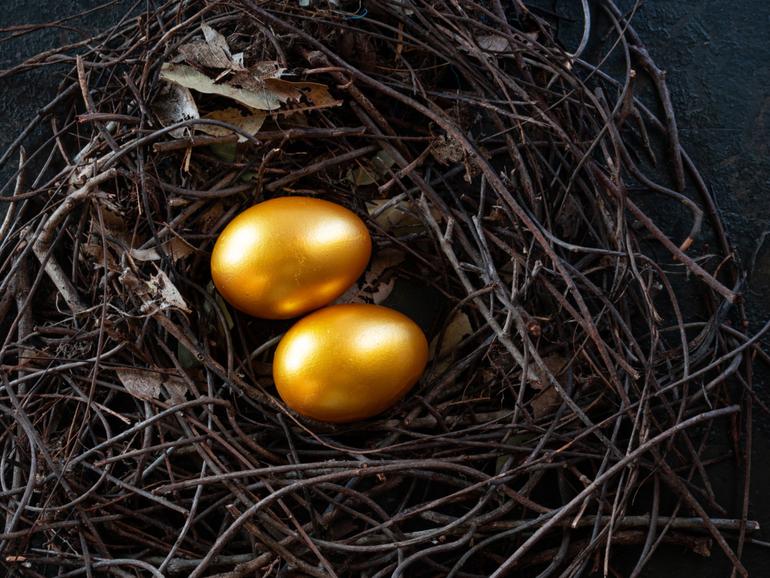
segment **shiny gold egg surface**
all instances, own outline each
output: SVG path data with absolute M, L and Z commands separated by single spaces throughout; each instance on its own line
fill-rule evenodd
M 349 209 L 328 201 L 307 197 L 280 197 L 257 204 L 236 216 L 225 228 L 217 240 L 211 257 L 211 271 L 214 284 L 223 297 L 236 308 L 255 317 L 270 319 L 289 319 L 326 305 L 344 293 L 365 270 L 371 254 L 371 239 L 365 224 Z
M 403 314 L 382 306 L 362 304 L 343 304 L 324 308 L 300 320 L 283 337 L 276 350 L 273 366 L 273 376 L 279 394 L 286 404 L 298 413 L 319 421 L 340 423 L 358 420 L 373 416 L 385 410 L 405 395 L 418 380 L 425 368 L 428 358 L 428 341 L 418 325 Z

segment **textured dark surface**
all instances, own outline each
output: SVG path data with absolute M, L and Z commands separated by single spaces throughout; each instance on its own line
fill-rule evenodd
M 770 26 L 770 4 L 762 0 L 746 0 L 737 3 L 720 0 L 650 0 L 639 8 L 634 22 L 658 64 L 667 70 L 683 142 L 716 195 L 731 237 L 744 261 L 748 262 L 762 233 L 770 227 L 770 150 L 770 60 L 766 57 Z M 0 151 L 4 148 L 51 96 L 61 78 L 61 69 L 48 68 L 18 77 L 2 80 L 2 98 L 0 102 Z M 62 28 L 0 43 L 0 68 L 7 67 L 52 46 L 79 38 L 73 27 L 91 31 L 111 25 L 132 3 L 122 0 L 116 6 L 64 24 Z M 53 1 L 3 0 L 0 15 L 0 27 L 58 19 L 102 4 L 93 0 L 59 0 Z M 649 578 L 698 574 L 703 577 L 730 575 L 717 549 L 711 559 L 700 558 L 677 548 L 664 549 L 644 574 Z M 763 493 L 770 483 L 767 455 L 770 448 L 770 421 L 758 414 L 754 443 L 754 470 L 750 516 L 770 530 L 770 502 Z M 770 242 L 759 252 L 756 269 L 750 284 L 749 307 L 756 327 L 770 316 L 766 295 L 770 292 Z M 714 483 L 725 505 L 736 508 L 740 476 L 729 465 L 714 471 Z M 770 550 L 748 545 L 744 559 L 753 576 L 770 576 Z M 755 383 L 760 397 L 770 401 L 766 392 L 767 374 L 759 374 Z M 770 541 L 770 532 L 762 531 L 754 537 Z M 622 6 L 629 10 L 634 2 L 623 0 Z
M 37 2 L 26 0 L 0 0 L 0 39 L 0 70 L 5 70 L 43 51 L 90 37 L 96 31 L 104 30 L 116 24 L 128 9 L 136 5 L 135 0 L 117 0 L 113 3 L 106 0 L 44 0 Z M 42 67 L 24 74 L 0 79 L 0 89 L 2 93 L 0 100 L 0 151 L 4 151 L 35 115 L 39 109 L 52 99 L 67 67 L 63 65 Z M 89 15 L 63 22 L 51 29 L 36 31 L 13 38 L 14 32 L 9 27 L 58 21 L 84 12 L 91 11 Z M 0 169 L 0 181 L 3 185 L 16 168 L 15 157 L 12 162 Z M 0 215 L 4 213 L 4 206 L 0 203 Z
M 654 58 L 666 70 L 684 144 L 699 167 L 716 197 L 730 236 L 744 263 L 748 264 L 763 232 L 770 229 L 770 158 L 768 147 L 770 140 L 770 62 L 766 57 L 770 26 L 770 3 L 756 0 L 725 2 L 718 0 L 650 0 L 639 9 L 636 26 Z M 770 420 L 756 410 L 750 516 L 759 521 L 764 529 L 754 537 L 766 540 L 770 537 L 770 503 L 764 491 L 770 486 Z M 648 577 L 694 575 L 708 577 L 730 575 L 720 555 L 705 560 L 692 555 L 660 556 L 646 571 Z M 747 296 L 748 306 L 754 329 L 770 317 L 767 295 L 770 291 L 770 249 L 767 245 L 759 253 Z M 714 473 L 715 489 L 724 495 L 723 504 L 737 506 L 741 480 L 734 468 L 726 467 Z M 770 576 L 770 550 L 750 545 L 745 550 L 744 561 L 752 576 Z M 755 388 L 762 400 L 768 401 L 768 373 L 763 371 L 756 376 Z M 625 1 L 624 6 L 629 9 L 634 2 Z

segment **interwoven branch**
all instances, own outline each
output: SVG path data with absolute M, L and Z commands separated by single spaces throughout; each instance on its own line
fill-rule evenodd
M 59 93 L 0 159 L 20 158 L 18 169 L 0 193 L 8 215 L 0 225 L 0 491 L 5 522 L 0 537 L 0 562 L 19 575 L 215 576 L 223 578 L 254 576 L 586 576 L 599 567 L 608 575 L 638 576 L 661 543 L 674 543 L 706 556 L 714 542 L 742 576 L 741 549 L 758 525 L 747 518 L 748 485 L 744 483 L 740 512 L 729 511 L 709 480 L 710 465 L 738 457 L 748 477 L 753 361 L 770 359 L 759 347 L 765 331 L 747 336 L 741 277 L 710 192 L 680 140 L 665 77 L 626 18 L 610 0 L 583 1 L 576 16 L 586 23 L 573 48 L 557 41 L 562 20 L 519 1 L 425 0 L 299 3 L 294 0 L 170 0 L 89 39 L 46 52 L 1 73 L 0 77 L 42 67 L 66 67 Z M 415 390 L 385 414 L 346 427 L 312 423 L 286 409 L 273 388 L 270 363 L 275 346 L 288 324 L 251 319 L 226 306 L 210 284 L 209 259 L 215 238 L 234 215 L 256 202 L 282 194 L 318 195 L 356 210 L 370 226 L 376 250 L 368 274 L 344 299 L 383 302 L 418 319 L 433 343 L 429 368 Z M 192 91 L 201 118 L 162 119 L 157 110 L 169 91 L 160 75 L 162 63 L 182 63 L 191 43 L 204 44 L 203 23 L 221 34 L 250 74 L 271 64 L 283 83 L 305 83 L 306 92 L 278 100 L 256 133 L 221 120 L 225 108 L 254 116 L 242 103 Z M 213 70 L 199 64 L 196 72 L 230 83 L 240 68 Z M 34 149 L 26 136 L 48 125 L 50 138 Z M 657 99 L 662 116 L 642 104 L 642 97 Z

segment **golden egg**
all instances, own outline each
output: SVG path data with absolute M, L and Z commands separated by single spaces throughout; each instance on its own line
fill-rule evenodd
M 365 224 L 350 210 L 334 203 L 309 197 L 282 197 L 260 203 L 239 214 L 227 225 L 216 242 L 211 259 L 211 270 L 214 284 L 224 298 L 236 308 L 255 317 L 274 319 L 292 318 L 327 304 L 343 294 L 365 270 L 371 254 L 371 239 Z
M 396 311 L 382 306 L 361 304 L 343 304 L 324 308 L 300 320 L 283 337 L 276 350 L 273 367 L 274 380 L 279 394 L 287 405 L 300 414 L 320 421 L 331 422 L 348 422 L 366 418 L 380 413 L 398 401 L 417 382 L 425 368 L 428 357 L 428 342 L 422 331 L 411 319 Z

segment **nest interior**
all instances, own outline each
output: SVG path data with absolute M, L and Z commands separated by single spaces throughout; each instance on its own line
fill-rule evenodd
M 714 548 L 743 576 L 740 556 L 750 531 L 746 481 L 734 513 L 721 504 L 709 481 L 709 464 L 736 457 L 749 477 L 752 359 L 767 357 L 742 330 L 741 275 L 706 183 L 681 145 L 665 81 L 628 19 L 611 0 L 584 1 L 576 47 L 557 41 L 562 19 L 522 2 L 417 0 L 346 2 L 172 0 L 125 19 L 108 31 L 28 60 L 2 75 L 66 63 L 59 93 L 1 158 L 19 167 L 0 195 L 8 210 L 0 226 L 0 489 L 5 523 L 0 548 L 6 568 L 19 575 L 244 576 L 637 576 L 662 544 L 674 544 L 705 556 Z M 316 196 L 348 206 L 366 220 L 376 247 L 367 273 L 341 300 L 386 304 L 413 316 L 431 340 L 431 361 L 419 385 L 389 412 L 363 422 L 334 427 L 302 419 L 281 404 L 271 380 L 271 353 L 290 323 L 252 319 L 227 306 L 212 287 L 208 261 L 217 235 L 235 214 L 259 201 L 287 194 Z M 735 438 L 733 455 L 717 455 L 707 442 L 714 433 Z M 40 146 L 24 150 L 26 135 L 44 126 L 48 133 Z

